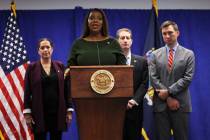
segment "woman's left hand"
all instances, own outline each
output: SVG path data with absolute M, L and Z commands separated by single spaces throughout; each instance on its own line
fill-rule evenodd
M 71 111 L 67 111 L 66 118 L 66 123 L 69 124 L 71 123 L 72 119 L 72 112 Z

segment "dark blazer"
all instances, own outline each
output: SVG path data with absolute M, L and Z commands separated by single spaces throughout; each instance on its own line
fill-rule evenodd
M 143 103 L 143 100 L 145 95 L 147 91 L 148 85 L 148 69 L 147 60 L 141 56 L 136 55 L 132 54 L 131 57 L 131 65 L 135 66 L 134 67 L 134 97 L 133 99 L 140 105 L 144 104 Z
M 135 66 L 134 67 L 133 76 L 134 81 L 133 83 L 134 93 L 133 98 L 139 105 L 128 111 L 127 110 L 126 116 L 130 118 L 131 119 L 137 119 L 139 118 L 139 114 L 143 114 L 138 112 L 141 110 L 142 110 L 143 102 L 144 97 L 147 91 L 148 83 L 148 67 L 146 59 L 145 59 L 141 56 L 136 55 L 132 54 L 131 57 L 131 65 Z
M 148 83 L 148 67 L 146 59 L 140 56 L 132 54 L 131 57 L 131 65 L 135 66 L 134 67 L 134 71 L 133 76 L 134 80 L 133 85 L 134 83 L 134 94 L 132 99 L 134 99 L 138 104 L 138 106 L 135 106 L 131 109 L 127 110 L 125 115 L 124 134 L 124 140 L 135 140 L 139 138 L 140 137 L 140 133 L 139 133 L 142 127 L 143 115 L 143 100 L 145 95 L 147 91 Z
M 38 132 L 42 132 L 45 130 L 44 125 L 44 118 L 43 114 L 44 114 L 43 110 L 42 95 L 41 74 L 41 65 L 40 61 L 39 61 L 29 64 L 28 68 L 27 68 L 25 76 L 24 99 L 24 109 L 31 109 L 33 118 L 36 126 L 36 130 L 34 130 Z M 67 108 L 71 108 L 72 107 L 70 97 L 68 97 L 68 88 L 64 88 L 64 84 L 68 84 L 64 81 L 64 65 L 60 62 L 56 61 L 52 61 L 52 64 L 57 73 L 58 78 L 59 90 L 58 97 L 59 97 L 58 101 L 59 106 L 58 111 L 58 123 L 57 121 L 58 130 L 65 130 L 66 128 L 66 116 Z

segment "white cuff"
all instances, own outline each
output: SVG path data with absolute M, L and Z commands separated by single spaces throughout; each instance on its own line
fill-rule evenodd
M 74 112 L 74 109 L 73 108 L 69 108 L 68 107 L 67 112 L 70 111 L 70 112 Z
M 136 106 L 140 105 L 133 99 L 131 99 L 135 104 Z
M 24 113 L 22 114 L 31 113 L 31 109 L 24 109 L 23 112 Z

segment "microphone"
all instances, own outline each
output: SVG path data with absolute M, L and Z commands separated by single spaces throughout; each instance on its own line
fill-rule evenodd
M 99 46 L 98 45 L 98 41 L 97 44 L 97 51 L 98 61 L 98 65 L 101 65 L 100 54 Z

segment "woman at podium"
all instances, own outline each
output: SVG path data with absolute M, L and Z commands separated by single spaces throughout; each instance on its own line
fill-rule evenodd
M 96 8 L 89 11 L 85 19 L 84 27 L 84 31 L 81 37 L 74 42 L 72 48 L 69 59 L 68 60 L 68 66 L 72 66 L 93 65 L 121 65 L 126 64 L 126 60 L 125 56 L 124 56 L 119 44 L 116 40 L 108 35 L 108 26 L 107 19 L 105 13 L 100 9 L 96 9 Z

